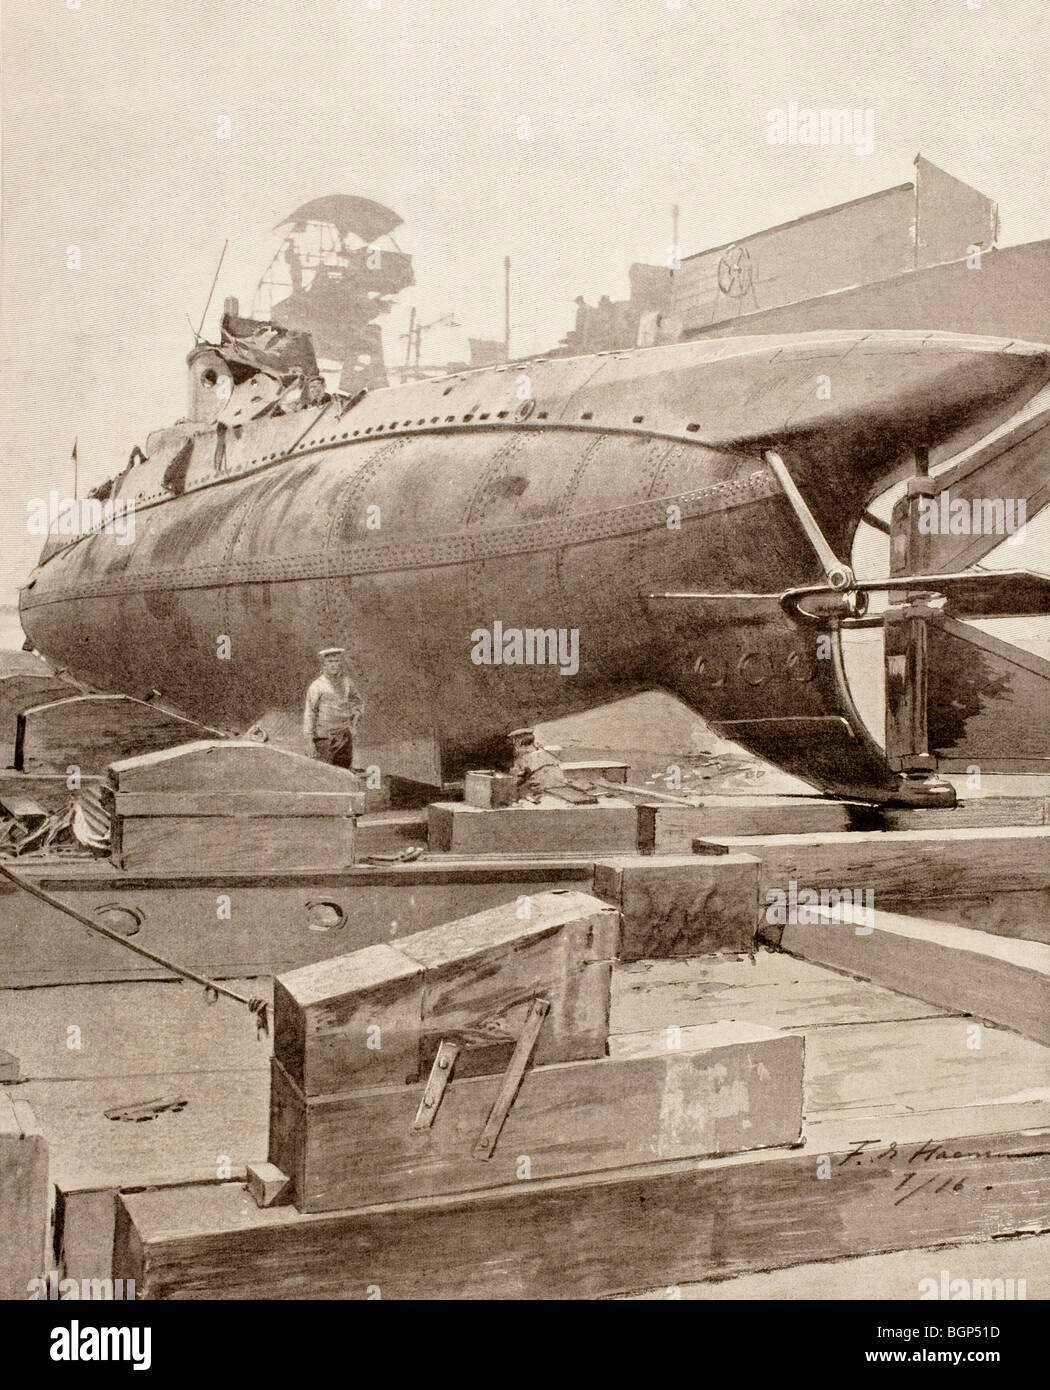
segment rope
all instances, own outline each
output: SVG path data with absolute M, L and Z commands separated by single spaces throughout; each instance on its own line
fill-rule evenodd
M 27 893 L 68 916 L 90 930 L 163 967 L 178 976 L 202 985 L 213 1002 L 220 994 L 246 1006 L 254 1017 L 260 1038 L 269 1033 L 268 1007 L 264 999 L 242 996 L 226 986 L 210 980 L 135 943 L 118 933 L 89 918 L 11 870 L 1 859 L 0 874 Z

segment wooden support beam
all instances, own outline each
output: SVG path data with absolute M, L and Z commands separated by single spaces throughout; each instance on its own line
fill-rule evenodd
M 758 908 L 759 861 L 750 854 L 723 854 L 620 858 L 601 860 L 595 864 L 594 893 L 613 902 L 620 911 L 620 959 L 624 961 L 705 954 L 720 951 L 753 952 L 759 917 Z
M 28 1103 L 0 1091 L 0 1300 L 23 1301 L 29 1297 L 29 1282 L 44 1275 L 47 1265 L 46 1251 L 50 1232 L 50 1189 L 48 1145 Z
M 237 1184 L 124 1194 L 118 1212 L 115 1276 L 134 1279 L 145 1298 L 363 1298 L 377 1285 L 384 1299 L 566 1299 L 593 1298 L 844 1256 L 981 1240 L 1032 1230 L 1033 1214 L 1050 1209 L 1050 1137 L 1028 1131 L 902 1143 L 875 1124 L 835 1148 L 653 1164 L 620 1172 L 521 1182 L 471 1197 L 433 1198 L 336 1213 L 304 1215 L 289 1208 L 257 1210 Z
M 849 809 L 844 803 L 816 796 L 722 796 L 704 798 L 701 805 L 693 807 L 660 805 L 655 811 L 655 855 L 688 854 L 694 840 L 706 836 L 759 835 L 842 832 L 850 828 Z
M 755 1025 L 723 1023 L 692 1030 L 686 1045 L 670 1048 L 667 1030 L 633 1035 L 614 1058 L 533 1067 L 525 1075 L 490 1160 L 479 1163 L 476 1142 L 484 1127 L 490 1139 L 517 1074 L 504 1091 L 504 1076 L 457 1077 L 447 1090 L 434 1126 L 418 1132 L 411 1127 L 421 1095 L 419 1087 L 387 1087 L 305 1098 L 275 1059 L 272 1078 L 271 1161 L 294 1178 L 295 1204 L 300 1211 L 333 1210 L 454 1192 L 469 1192 L 587 1171 L 606 1171 L 666 1158 L 735 1152 L 797 1143 L 801 1135 L 804 1038 Z
M 703 845 L 753 855 L 761 861 L 760 908 L 771 890 L 786 891 L 791 881 L 804 888 L 874 889 L 878 903 L 917 902 L 929 899 L 980 897 L 990 893 L 1050 888 L 1050 827 L 1034 826 L 967 829 L 928 829 L 769 836 L 706 836 Z
M 541 806 L 519 805 L 502 809 L 483 809 L 458 803 L 433 803 L 428 807 L 429 843 L 431 851 L 475 855 L 540 853 L 555 856 L 608 853 L 636 853 L 639 841 L 639 806 L 622 798 L 608 797 L 595 806 Z
M 419 1073 L 420 1020 L 422 1008 L 423 968 L 394 946 L 379 944 L 279 976 L 274 982 L 274 1053 L 295 1085 L 309 1096 L 353 1087 L 405 1082 Z
M 612 965 L 617 956 L 618 916 L 616 908 L 587 893 L 555 890 L 515 899 L 498 907 L 398 939 L 397 949 L 424 971 L 421 1015 L 421 1071 L 428 1067 L 441 1039 L 458 1038 L 463 1045 L 456 1065 L 459 1076 L 502 1070 L 507 1064 L 532 999 L 540 995 L 551 1000 L 551 1012 L 536 1051 L 537 1064 L 599 1057 L 605 1054 Z
M 911 996 L 1002 1025 L 1043 1044 L 1050 1045 L 1050 944 L 1000 937 L 939 921 L 926 920 L 883 911 L 872 912 L 872 923 L 835 920 L 834 909 L 817 907 L 813 910 L 818 919 L 814 924 L 788 923 L 783 930 L 781 949 L 810 961 L 840 969 Z

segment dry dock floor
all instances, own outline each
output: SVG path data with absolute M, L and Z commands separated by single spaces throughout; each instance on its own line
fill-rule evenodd
M 759 1023 L 806 1034 L 805 1153 L 835 1153 L 860 1142 L 916 1144 L 958 1136 L 1050 1130 L 1050 1049 L 1011 1033 L 786 955 L 762 950 L 754 957 L 707 957 L 634 963 L 614 971 L 610 1052 L 626 1047 L 625 1034 L 656 1029 L 688 1029 L 724 1019 Z M 198 987 L 184 983 L 138 982 L 0 990 L 0 1046 L 18 1057 L 23 1079 L 8 1089 L 30 1103 L 51 1146 L 52 1178 L 66 1192 L 241 1179 L 246 1164 L 266 1157 L 270 1040 L 259 1040 L 246 1010 L 224 999 L 209 1005 Z M 682 1298 L 918 1298 L 918 1279 L 932 1276 L 1025 1278 L 1028 1299 L 1050 1297 L 1050 1221 L 1036 1202 L 1031 1236 L 817 1263 L 682 1286 Z M 140 1123 L 105 1119 L 104 1110 L 175 1096 L 187 1105 Z M 268 980 L 241 981 L 247 994 L 266 994 Z M 667 1290 L 637 1290 L 637 1296 L 668 1297 Z M 788 1151 L 770 1150 L 760 1156 L 772 1163 Z

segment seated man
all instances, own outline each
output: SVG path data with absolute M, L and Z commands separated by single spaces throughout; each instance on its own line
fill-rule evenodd
M 511 732 L 509 736 L 512 745 L 514 758 L 511 771 L 518 777 L 518 798 L 537 799 L 546 793 L 572 804 L 596 804 L 597 798 L 582 784 L 569 782 L 555 754 L 536 743 L 534 730 L 522 727 Z

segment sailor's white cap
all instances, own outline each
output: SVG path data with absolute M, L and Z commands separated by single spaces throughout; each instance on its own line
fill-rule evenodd
M 510 731 L 508 737 L 511 739 L 516 739 L 527 736 L 531 738 L 535 736 L 534 730 L 528 726 Z
M 335 655 L 341 655 L 345 653 L 345 648 L 341 647 L 331 647 L 319 650 L 318 655 L 322 658 Z

